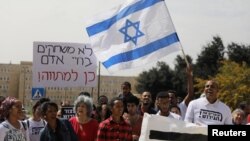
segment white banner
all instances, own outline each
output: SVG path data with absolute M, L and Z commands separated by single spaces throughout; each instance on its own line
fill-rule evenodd
M 207 127 L 204 127 L 198 126 L 192 123 L 188 123 L 180 120 L 175 119 L 157 115 L 150 115 L 146 113 L 145 112 L 143 119 L 140 138 L 139 137 L 139 141 L 207 141 Z
M 79 87 L 77 86 L 84 87 L 92 87 L 96 86 L 97 82 L 97 74 L 96 76 L 97 68 L 97 61 L 95 56 L 93 53 L 92 49 L 89 44 L 73 43 L 49 42 L 34 42 L 33 45 L 33 87 Z

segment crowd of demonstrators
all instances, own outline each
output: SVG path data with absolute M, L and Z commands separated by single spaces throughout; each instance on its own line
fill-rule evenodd
M 92 118 L 91 118 L 93 106 L 92 98 L 88 97 L 90 96 L 83 95 L 79 95 L 81 96 L 78 96 L 74 103 L 74 110 L 76 115 L 75 116 L 70 118 L 69 120 L 72 125 L 75 132 L 77 136 L 79 141 L 85 140 L 90 141 L 95 141 L 97 134 L 98 125 L 98 121 Z
M 1 104 L 1 117 L 5 119 L 0 125 L 0 140 L 6 141 L 10 140 L 15 141 L 30 141 L 29 136 L 29 135 L 26 124 L 25 123 L 21 121 L 23 115 L 22 106 L 22 102 L 19 100 L 13 97 L 6 97 L 4 101 Z
M 187 69 L 188 83 L 188 91 L 186 96 L 183 101 L 177 103 L 177 93 L 172 90 L 157 92 L 155 103 L 152 100 L 150 91 L 144 91 L 141 95 L 140 99 L 135 96 L 131 93 L 131 85 L 128 81 L 121 84 L 122 92 L 118 97 L 114 97 L 109 102 L 107 96 L 101 96 L 98 100 L 98 105 L 96 109 L 91 96 L 88 92 L 81 92 L 74 102 L 72 109 L 74 109 L 75 115 L 69 119 L 62 119 L 62 112 L 58 110 L 58 105 L 47 98 L 42 98 L 35 103 L 32 108 L 32 116 L 24 121 L 25 114 L 24 114 L 21 101 L 13 97 L 0 97 L 0 101 L 1 105 L 0 110 L 0 118 L 2 123 L 0 125 L 0 140 L 27 141 L 75 141 L 79 140 L 98 141 L 124 140 L 129 141 L 138 141 L 141 133 L 143 117 L 144 113 L 153 114 L 194 123 L 200 126 L 205 126 L 213 124 L 221 125 L 228 124 L 241 125 L 250 124 L 250 106 L 246 103 L 241 103 L 239 107 L 232 112 L 229 107 L 218 99 L 219 85 L 213 80 L 208 80 L 205 85 L 203 96 L 192 101 L 193 94 L 191 78 L 192 74 L 191 69 Z M 59 106 L 70 106 L 69 102 L 66 100 Z
M 199 125 L 204 126 L 214 124 L 220 125 L 227 124 L 232 124 L 232 117 L 230 108 L 225 104 L 218 99 L 218 89 L 219 91 L 218 84 L 213 80 L 208 80 L 205 85 L 204 92 L 206 96 L 192 101 L 189 104 L 186 112 L 185 121 L 191 122 L 196 124 Z

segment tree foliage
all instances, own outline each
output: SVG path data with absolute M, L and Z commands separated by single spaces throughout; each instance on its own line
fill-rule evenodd
M 227 46 L 228 50 L 228 54 L 229 60 L 234 61 L 241 64 L 244 62 L 246 62 L 247 65 L 250 66 L 250 46 L 235 44 L 237 43 L 232 43 Z
M 219 98 L 225 102 L 228 105 L 233 108 L 236 108 L 240 102 L 247 100 L 249 100 L 250 96 L 249 97 L 250 92 L 250 88 L 249 90 L 250 84 L 250 69 L 244 62 L 242 65 L 234 62 L 229 61 L 225 61 L 223 66 L 220 70 L 220 72 L 216 75 L 216 79 L 218 82 L 220 86 L 220 93 Z
M 197 77 L 205 79 L 209 78 L 209 76 L 214 76 L 217 74 L 218 70 L 221 65 L 220 61 L 224 60 L 224 46 L 222 40 L 219 36 L 213 37 L 213 40 L 204 47 L 200 55 L 198 55 L 198 56 L 195 67 L 194 68 L 194 73 Z
M 179 55 L 178 55 L 175 60 L 176 62 L 174 70 L 174 75 L 172 81 L 174 90 L 177 92 L 178 96 L 182 97 L 183 99 L 187 94 L 187 74 L 186 72 L 187 64 L 184 58 Z M 191 57 L 187 55 L 186 57 L 188 62 L 189 62 L 190 65 L 192 65 L 192 59 Z
M 152 96 L 154 100 L 156 95 L 159 91 L 171 89 L 173 88 L 173 86 L 171 81 L 173 77 L 173 72 L 167 64 L 163 62 L 158 62 L 157 65 L 157 67 L 154 67 L 148 71 L 145 71 L 140 74 L 139 75 L 137 78 L 137 84 L 135 87 L 138 92 L 141 93 L 144 91 L 150 91 L 152 95 Z

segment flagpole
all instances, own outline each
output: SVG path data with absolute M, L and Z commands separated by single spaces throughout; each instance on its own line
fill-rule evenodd
M 190 67 L 190 65 L 188 61 L 183 48 L 180 40 L 177 33 L 175 34 L 177 35 L 179 42 L 181 51 L 184 57 L 184 59 L 188 67 Z M 172 17 L 171 16 L 168 10 L 165 0 L 164 0 L 167 12 L 169 13 L 169 17 L 173 25 L 174 30 L 177 32 L 173 23 Z
M 99 65 L 98 72 L 98 87 L 97 100 L 98 101 L 100 94 L 100 79 L 101 73 L 100 75 L 101 67 L 101 62 L 99 60 L 99 64 L 97 65 Z
M 180 48 L 181 48 L 182 54 L 183 54 L 185 61 L 188 67 L 190 67 L 190 65 L 185 54 L 181 42 L 179 42 L 180 43 Z M 178 36 L 178 35 L 177 35 Z M 179 37 L 178 38 L 179 38 Z

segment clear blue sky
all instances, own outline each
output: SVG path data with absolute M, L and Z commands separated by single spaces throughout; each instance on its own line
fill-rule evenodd
M 123 2 L 125 0 L 0 0 L 0 53 L 0 63 L 20 63 L 20 61 L 32 61 L 32 55 L 33 41 L 68 42 L 86 43 L 88 40 L 87 35 L 84 29 L 84 24 L 87 19 L 101 12 L 103 12 Z M 189 55 L 195 60 L 200 52 L 202 47 L 208 43 L 214 35 L 220 35 L 226 45 L 232 41 L 237 43 L 250 44 L 250 10 L 250 0 L 165 0 L 174 24 L 183 46 L 185 53 Z M 143 69 L 143 67 L 131 70 L 121 71 L 113 75 L 131 76 L 138 74 L 144 70 L 147 70 L 157 63 L 152 63 Z M 160 60 L 165 61 L 173 68 L 175 56 L 182 53 L 180 52 L 176 52 Z M 107 71 L 102 67 L 102 74 L 108 75 Z

